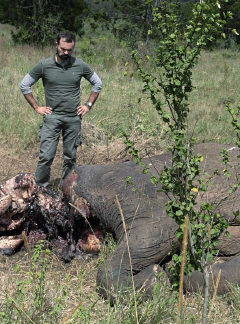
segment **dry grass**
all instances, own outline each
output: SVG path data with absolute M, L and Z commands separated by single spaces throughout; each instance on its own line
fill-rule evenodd
M 82 260 L 76 259 L 68 265 L 64 265 L 52 252 L 48 260 L 48 268 L 44 282 L 44 291 L 42 313 L 41 317 L 46 319 L 50 317 L 49 313 L 53 312 L 55 307 L 60 309 L 56 311 L 56 316 L 60 315 L 56 319 L 58 322 L 69 314 L 74 307 L 81 301 L 84 308 L 88 309 L 91 303 L 93 303 L 97 300 L 100 305 L 104 303 L 97 295 L 95 281 L 97 260 L 89 258 Z M 34 307 L 33 301 L 35 289 L 39 282 L 33 276 L 29 275 L 29 266 L 27 253 L 22 252 L 10 259 L 6 257 L 1 257 L 1 270 L 5 270 L 1 272 L 1 281 L 0 304 L 4 303 L 6 297 L 6 293 L 15 300 L 19 307 L 23 308 L 29 315 Z M 29 284 L 23 284 L 24 288 L 24 296 L 23 301 L 17 299 L 20 295 L 15 293 L 21 282 L 22 283 L 26 282 L 30 280 Z M 37 272 L 41 269 L 41 258 L 38 264 Z M 33 322 L 36 319 L 32 318 Z M 63 309 L 60 308 L 64 305 Z
M 190 96 L 190 110 L 189 121 L 190 129 L 194 129 L 195 135 L 198 141 L 225 143 L 229 144 L 234 142 L 235 136 L 230 123 L 230 119 L 228 114 L 225 110 L 226 105 L 228 102 L 232 103 L 233 108 L 240 104 L 240 94 L 238 90 L 238 86 L 240 79 L 238 71 L 239 61 L 239 53 L 228 50 L 217 50 L 212 52 L 203 52 L 198 64 L 195 69 L 193 75 L 194 84 L 196 88 Z
M 109 306 L 108 302 L 101 299 L 96 292 L 96 285 L 95 281 L 97 268 L 99 262 L 97 258 L 77 259 L 73 260 L 70 264 L 65 265 L 57 258 L 55 254 L 51 253 L 48 258 L 48 268 L 45 279 L 42 311 L 40 320 L 37 316 L 35 311 L 35 317 L 31 318 L 34 323 L 59 323 L 74 310 L 77 305 L 81 304 L 68 323 L 76 324 L 89 323 L 97 324 L 102 323 L 135 323 L 135 313 L 134 308 L 133 295 L 125 295 L 122 302 L 112 307 Z M 11 258 L 0 256 L 1 264 L 0 268 L 1 276 L 0 283 L 1 287 L 0 292 L 0 303 L 1 307 L 0 314 L 4 309 L 3 305 L 6 300 L 6 293 L 14 300 L 18 308 L 30 315 L 35 306 L 33 302 L 35 289 L 37 285 L 37 281 L 32 279 L 25 286 L 24 296 L 23 300 L 17 299 L 16 289 L 29 278 L 29 266 L 27 254 L 23 251 Z M 141 297 L 137 299 L 138 318 L 140 324 L 150 323 L 175 324 L 177 312 L 177 294 L 172 292 L 167 286 L 160 281 L 155 292 L 153 300 L 148 300 L 142 301 Z M 234 287 L 232 292 L 222 297 L 216 297 L 212 305 L 208 314 L 208 324 L 238 324 L 240 319 L 239 288 Z M 184 323 L 201 323 L 203 298 L 199 295 L 184 296 L 184 312 L 185 316 Z M 30 323 L 22 313 L 22 321 L 9 323 Z M 41 260 L 37 263 L 38 267 L 37 272 L 41 267 Z M 50 312 L 54 313 L 54 319 Z

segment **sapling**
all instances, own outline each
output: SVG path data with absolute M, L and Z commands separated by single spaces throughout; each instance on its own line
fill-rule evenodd
M 206 323 L 208 297 L 209 291 L 209 267 L 213 257 L 217 250 L 218 237 L 228 228 L 227 222 L 216 213 L 213 205 L 203 200 L 197 206 L 197 198 L 204 196 L 211 185 L 212 177 L 217 176 L 220 171 L 215 171 L 212 175 L 205 174 L 201 169 L 202 155 L 194 153 L 193 147 L 194 141 L 193 134 L 189 134 L 188 115 L 190 108 L 188 102 L 188 96 L 194 88 L 192 81 L 192 73 L 203 48 L 221 34 L 227 18 L 231 18 L 231 13 L 220 12 L 221 8 L 220 2 L 210 0 L 197 2 L 193 7 L 191 19 L 185 25 L 181 24 L 179 6 L 174 2 L 163 0 L 158 8 L 153 8 L 153 20 L 152 29 L 148 32 L 155 35 L 156 53 L 152 56 L 148 55 L 144 58 L 150 62 L 147 68 L 136 50 L 130 55 L 135 62 L 137 71 L 143 82 L 143 92 L 147 94 L 151 100 L 153 106 L 157 111 L 159 116 L 165 124 L 170 134 L 171 142 L 168 148 L 172 156 L 171 167 L 165 166 L 159 177 L 151 175 L 151 182 L 155 185 L 161 183 L 161 189 L 169 198 L 166 208 L 167 213 L 180 225 L 175 235 L 181 242 L 183 238 L 184 222 L 187 218 L 189 224 L 188 235 L 188 245 L 186 257 L 186 264 L 181 266 L 185 268 L 185 274 L 189 275 L 194 268 L 200 271 L 204 274 L 204 303 L 202 319 L 202 323 Z M 182 255 L 173 254 L 174 265 L 171 270 L 172 276 L 178 279 L 182 259 Z M 138 152 L 126 135 L 127 147 L 137 163 L 143 164 L 138 156 Z M 223 163 L 227 166 L 228 162 L 227 153 L 223 151 Z M 143 170 L 144 174 L 149 171 L 145 165 Z M 129 177 L 127 182 L 132 183 Z M 180 289 L 179 294 L 183 294 Z

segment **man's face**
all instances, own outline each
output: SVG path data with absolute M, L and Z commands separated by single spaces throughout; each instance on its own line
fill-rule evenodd
M 60 59 L 64 61 L 69 59 L 71 56 L 74 49 L 75 44 L 74 42 L 68 43 L 70 42 L 66 42 L 64 38 L 61 38 L 58 45 L 57 41 L 56 44 L 57 54 Z

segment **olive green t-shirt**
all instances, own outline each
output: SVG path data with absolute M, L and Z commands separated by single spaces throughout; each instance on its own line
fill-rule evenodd
M 94 72 L 83 60 L 73 57 L 67 62 L 63 66 L 55 61 L 55 55 L 41 61 L 33 67 L 29 74 L 36 82 L 41 77 L 45 91 L 46 106 L 51 107 L 54 113 L 63 115 L 67 114 L 69 116 L 76 116 L 77 108 L 80 103 L 80 88 L 81 78 L 83 77 L 89 81 L 92 76 Z

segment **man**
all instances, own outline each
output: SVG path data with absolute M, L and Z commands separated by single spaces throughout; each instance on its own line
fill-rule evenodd
M 24 96 L 28 102 L 37 113 L 44 115 L 44 121 L 39 133 L 41 139 L 40 154 L 35 174 L 36 182 L 40 185 L 46 187 L 49 183 L 51 165 L 55 156 L 60 134 L 62 130 L 63 144 L 63 159 L 62 178 L 63 180 L 74 167 L 76 163 L 76 154 L 77 148 L 81 143 L 80 134 L 82 117 L 89 111 L 97 99 L 102 87 L 101 79 L 98 76 L 86 63 L 79 59 L 72 56 L 75 44 L 75 37 L 71 32 L 65 31 L 58 35 L 56 43 L 56 54 L 39 62 L 22 80 L 20 84 L 20 88 Z M 41 77 L 45 92 L 46 106 L 40 107 L 32 94 L 31 87 Z M 92 86 L 88 102 L 84 104 L 80 104 L 80 84 L 82 76 L 88 80 Z

